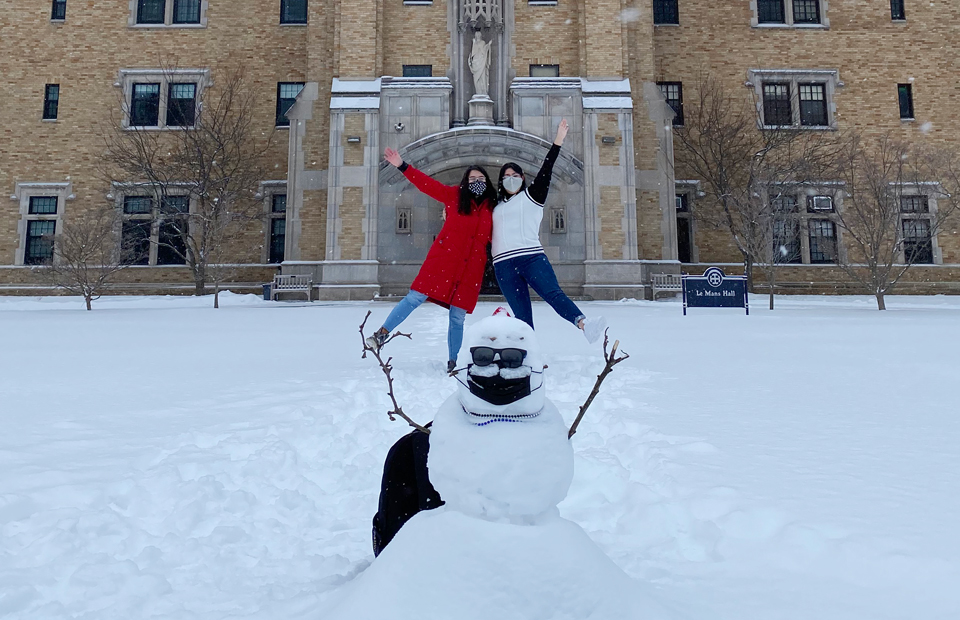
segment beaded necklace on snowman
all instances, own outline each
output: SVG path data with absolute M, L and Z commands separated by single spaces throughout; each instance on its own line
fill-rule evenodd
M 481 414 L 472 412 L 466 409 L 461 402 L 461 407 L 464 412 L 472 424 L 479 427 L 485 426 L 497 422 L 524 422 L 537 417 L 544 411 L 542 409 L 534 413 L 509 415 L 500 413 L 494 414 Z

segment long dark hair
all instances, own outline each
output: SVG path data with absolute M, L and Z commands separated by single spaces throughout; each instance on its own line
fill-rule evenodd
M 521 193 L 526 189 L 527 185 L 522 168 L 517 163 L 509 162 L 502 166 L 499 174 L 498 185 L 498 195 L 500 201 L 505 201 Z M 503 185 L 503 181 L 505 173 L 509 168 L 514 170 L 523 177 L 523 182 L 516 194 L 509 194 L 505 189 Z
M 497 205 L 497 192 L 493 185 L 491 179 L 483 167 L 473 165 L 467 168 L 462 178 L 459 188 L 459 199 L 458 212 L 463 215 L 471 215 L 474 200 L 478 205 L 486 203 L 487 208 L 491 210 Z M 484 193 L 480 196 L 476 196 L 469 190 L 469 174 L 473 171 L 479 171 L 484 175 L 487 187 Z

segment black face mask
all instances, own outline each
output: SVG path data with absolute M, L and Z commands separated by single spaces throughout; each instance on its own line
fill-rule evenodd
M 472 364 L 467 367 L 467 375 L 468 379 L 466 384 L 472 394 L 493 405 L 501 406 L 510 404 L 528 396 L 532 393 L 531 384 L 532 373 L 541 374 L 533 370 L 529 376 L 514 378 L 503 378 L 499 373 L 493 376 L 487 377 L 470 374 L 469 370 Z

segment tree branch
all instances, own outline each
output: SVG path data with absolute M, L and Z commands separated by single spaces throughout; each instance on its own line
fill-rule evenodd
M 616 357 L 617 350 L 619 345 L 619 340 L 615 341 L 609 354 L 607 350 L 609 340 L 607 334 L 608 329 L 604 331 L 604 356 L 606 364 L 601 373 L 597 376 L 597 380 L 585 403 L 581 406 L 578 415 L 568 431 L 568 439 L 574 435 L 586 411 L 593 401 L 599 392 L 600 386 L 605 379 L 612 371 L 615 365 L 629 358 L 629 354 L 624 353 L 621 357 Z
M 368 311 L 359 329 L 363 350 L 362 358 L 365 359 L 368 352 L 375 357 L 387 379 L 388 394 L 393 404 L 393 409 L 386 413 L 392 422 L 399 416 L 414 428 L 424 433 L 429 434 L 431 430 L 417 423 L 405 414 L 395 398 L 392 373 L 393 368 L 391 364 L 392 356 L 385 361 L 381 358 L 380 349 L 395 338 L 402 336 L 412 340 L 411 334 L 405 334 L 398 331 L 389 337 L 384 343 L 379 350 L 370 347 L 366 342 L 366 337 L 364 333 L 365 325 L 372 311 Z

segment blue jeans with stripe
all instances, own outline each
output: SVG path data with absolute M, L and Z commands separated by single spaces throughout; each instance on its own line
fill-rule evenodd
M 528 285 L 563 318 L 575 325 L 585 316 L 576 305 L 561 289 L 552 266 L 544 253 L 539 253 L 509 259 L 495 263 L 496 276 L 501 290 L 515 316 L 533 327 L 532 305 Z
M 418 307 L 428 299 L 426 295 L 412 289 L 408 293 L 389 314 L 382 327 L 388 332 L 392 332 Z M 448 360 L 456 361 L 463 341 L 463 333 L 466 311 L 458 307 L 450 305 L 449 310 L 449 318 L 447 339 L 448 349 Z

